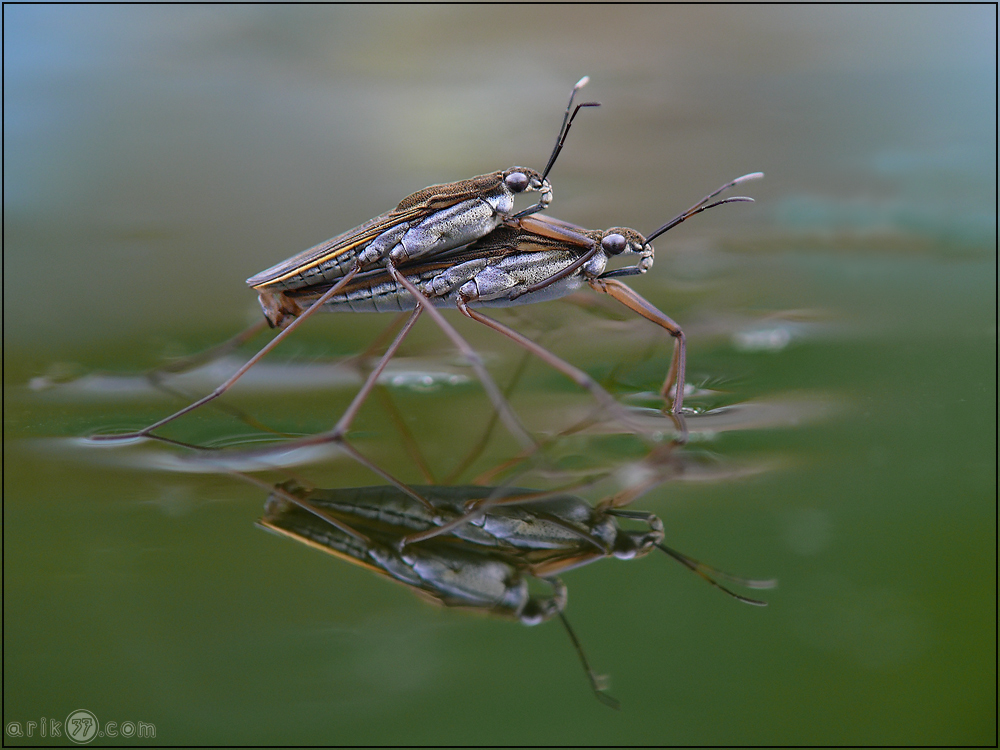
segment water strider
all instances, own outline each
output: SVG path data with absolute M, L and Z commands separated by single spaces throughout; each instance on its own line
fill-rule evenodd
M 166 418 L 132 434 L 95 436 L 106 440 L 150 436 L 153 430 L 219 396 L 295 327 L 316 310 L 362 312 L 413 311 L 409 319 L 374 368 L 347 410 L 332 430 L 295 441 L 291 445 L 342 440 L 382 371 L 423 312 L 427 312 L 462 352 L 477 373 L 500 417 L 526 449 L 538 448 L 509 407 L 478 355 L 435 308 L 454 307 L 466 316 L 500 332 L 592 393 L 609 415 L 641 434 L 642 430 L 621 405 L 584 372 L 515 331 L 473 309 L 477 307 L 506 307 L 559 298 L 587 283 L 592 289 L 609 295 L 668 331 L 675 339 L 674 351 L 661 393 L 672 400 L 671 414 L 682 413 L 686 349 L 680 326 L 616 278 L 645 272 L 654 264 L 651 240 L 692 216 L 716 205 L 753 199 L 741 196 L 710 202 L 720 193 L 742 182 L 762 176 L 754 172 L 727 183 L 646 237 L 631 229 L 588 230 L 557 219 L 534 215 L 548 204 L 545 179 L 581 106 L 573 109 L 574 96 L 586 78 L 573 88 L 553 153 L 537 187 L 520 167 L 508 172 L 522 177 L 509 181 L 500 171 L 490 176 L 493 188 L 472 199 L 463 183 L 428 188 L 401 202 L 400 208 L 247 280 L 259 293 L 267 321 L 284 330 L 215 391 Z M 517 214 L 513 214 L 512 188 L 542 190 L 541 202 Z M 406 215 L 411 204 L 430 209 L 438 198 L 446 204 L 458 195 L 465 197 L 417 222 L 389 217 Z M 629 252 L 640 257 L 634 265 L 607 271 L 609 259 Z M 476 213 L 471 204 L 492 206 L 489 220 Z M 481 231 L 478 240 L 465 242 Z
M 539 493 L 533 490 L 471 486 L 425 486 L 413 487 L 429 503 L 419 502 L 398 487 L 384 486 L 342 489 L 306 489 L 293 482 L 274 485 L 258 525 L 402 583 L 426 599 L 447 606 L 482 610 L 533 626 L 558 615 L 568 633 L 595 694 L 602 703 L 617 709 L 620 704 L 604 691 L 564 613 L 568 593 L 558 574 L 603 558 L 638 559 L 657 547 L 738 600 L 762 606 L 766 603 L 734 594 L 712 578 L 718 576 L 752 588 L 770 588 L 775 582 L 735 578 L 700 563 L 664 545 L 664 526 L 655 514 L 617 509 L 613 498 L 595 508 L 579 497 L 561 493 Z M 451 521 L 459 521 L 447 533 L 404 545 L 406 536 L 441 527 Z M 535 595 L 528 589 L 531 577 L 550 585 L 551 594 Z M 501 501 L 467 521 L 469 508 L 488 500 Z M 637 531 L 621 528 L 619 517 L 643 522 L 646 528 Z
M 591 392 L 610 414 L 639 434 L 646 432 L 609 393 L 588 375 L 527 338 L 472 308 L 477 307 L 504 307 L 558 298 L 574 291 L 584 284 L 608 295 L 670 332 L 676 343 L 662 392 L 665 398 L 672 396 L 671 414 L 680 435 L 687 433 L 681 413 L 686 355 L 684 333 L 674 321 L 616 278 L 644 273 L 654 264 L 653 239 L 698 213 L 725 203 L 753 201 L 744 195 L 711 202 L 722 192 L 743 182 L 763 176 L 753 172 L 726 183 L 646 237 L 633 229 L 588 230 L 549 216 L 529 216 L 502 226 L 477 242 L 434 257 L 404 265 L 401 269 L 381 268 L 359 273 L 332 298 L 322 290 L 299 290 L 293 294 L 335 312 L 413 311 L 333 429 L 283 444 L 282 450 L 343 440 L 352 421 L 423 309 L 440 316 L 435 307 L 454 307 L 467 316 L 501 332 Z M 627 254 L 639 255 L 635 264 L 608 271 L 610 259 Z M 507 401 L 498 393 L 494 402 L 499 416 L 504 416 Z M 244 451 L 248 455 L 265 455 L 270 449 Z
M 595 290 L 607 294 L 671 333 L 676 343 L 662 392 L 666 398 L 674 388 L 672 411 L 680 435 L 686 431 L 681 415 L 686 353 L 683 332 L 675 322 L 615 277 L 645 273 L 654 263 L 653 239 L 698 213 L 725 203 L 753 201 L 741 195 L 712 202 L 720 193 L 743 182 L 762 177 L 760 172 L 748 174 L 726 183 L 646 237 L 632 229 L 588 230 L 548 216 L 532 216 L 501 226 L 482 239 L 461 248 L 396 268 L 389 266 L 360 273 L 348 284 L 342 286 L 335 297 L 321 289 L 297 291 L 296 296 L 332 311 L 364 312 L 413 310 L 412 315 L 376 365 L 337 425 L 329 431 L 290 442 L 286 447 L 341 440 L 380 375 L 424 309 L 439 318 L 442 327 L 447 326 L 436 307 L 455 307 L 464 315 L 502 333 L 592 393 L 610 415 L 640 434 L 645 431 L 610 394 L 587 374 L 516 331 L 472 308 L 477 307 L 504 307 L 559 298 L 587 283 Z M 607 271 L 610 258 L 629 253 L 640 256 L 634 265 Z M 493 401 L 499 415 L 509 414 L 505 400 L 500 394 Z
M 387 267 L 447 251 L 483 237 L 505 221 L 522 218 L 545 209 L 552 200 L 552 187 L 547 178 L 563 146 L 573 121 L 581 108 L 599 106 L 595 101 L 572 106 L 577 93 L 590 79 L 585 76 L 573 87 L 554 148 L 543 172 L 517 166 L 456 182 L 430 186 L 403 199 L 395 209 L 290 258 L 246 280 L 257 293 L 268 324 L 284 329 L 233 375 L 211 393 L 171 415 L 137 431 L 125 434 L 92 436 L 96 440 L 119 440 L 149 436 L 154 430 L 220 396 L 291 331 L 361 271 L 381 263 Z M 524 444 L 532 442 L 507 408 L 500 405 L 499 391 L 473 351 L 442 318 L 439 323 L 467 356 L 508 425 Z M 318 305 L 304 309 L 287 293 L 296 290 L 309 290 L 325 284 L 333 286 L 323 292 Z M 539 202 L 514 214 L 514 197 L 519 193 L 540 192 Z M 260 329 L 255 326 L 246 333 L 250 335 Z
M 582 103 L 573 111 L 574 96 L 590 79 L 584 76 L 573 88 L 554 149 L 543 172 L 517 166 L 456 182 L 426 187 L 402 200 L 395 209 L 302 252 L 248 279 L 247 284 L 258 292 L 262 309 L 272 327 L 281 327 L 305 311 L 284 292 L 314 289 L 336 283 L 352 272 L 356 273 L 383 263 L 399 266 L 425 256 L 436 255 L 477 240 L 507 221 L 519 219 L 546 209 L 552 200 L 552 187 L 547 177 L 564 144 L 566 136 L 579 109 L 599 105 L 595 102 Z M 514 195 L 537 191 L 541 194 L 538 203 L 514 214 Z
M 672 412 L 678 415 L 682 409 L 686 351 L 683 331 L 674 321 L 616 278 L 645 273 L 652 267 L 654 259 L 652 240 L 696 214 L 725 203 L 752 202 L 752 198 L 737 196 L 711 202 L 719 194 L 741 183 L 764 176 L 760 172 L 748 174 L 726 183 L 646 237 L 633 229 L 618 227 L 605 230 L 590 230 L 547 216 L 525 217 L 504 225 L 472 244 L 396 269 L 374 269 L 359 275 L 324 304 L 329 311 L 374 312 L 413 310 L 422 297 L 437 307 L 456 307 L 461 313 L 506 335 L 605 400 L 611 399 L 589 378 L 509 328 L 471 308 L 480 307 L 508 307 L 560 298 L 577 290 L 584 282 L 598 292 L 608 294 L 640 315 L 665 328 L 675 339 L 675 348 L 662 392 L 666 399 L 674 388 Z M 634 265 L 607 271 L 608 260 L 623 254 L 634 254 L 640 257 Z M 298 299 L 313 301 L 324 291 L 323 287 L 294 293 Z M 415 294 L 410 286 L 420 289 L 420 295 Z

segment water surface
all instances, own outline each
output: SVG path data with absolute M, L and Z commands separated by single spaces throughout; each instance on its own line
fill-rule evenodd
M 996 743 L 996 11 L 994 7 L 276 8 L 9 6 L 4 9 L 4 718 L 24 726 L 86 708 L 103 722 L 151 722 L 159 743 L 476 744 L 992 743 Z M 647 233 L 729 178 L 762 169 L 767 179 L 743 187 L 758 203 L 717 208 L 658 239 L 656 266 L 633 286 L 682 325 L 689 339 L 690 471 L 634 503 L 663 517 L 669 545 L 733 573 L 779 579 L 765 609 L 743 607 L 661 555 L 632 562 L 604 561 L 566 574 L 569 619 L 624 709 L 616 714 L 593 701 L 567 638 L 555 621 L 535 628 L 428 606 L 396 584 L 255 529 L 267 493 L 221 472 L 177 471 L 183 451 L 152 444 L 95 450 L 66 439 L 141 427 L 182 405 L 141 378 L 149 368 L 220 342 L 260 316 L 243 278 L 385 210 L 416 189 L 517 164 L 544 165 L 570 85 L 585 73 L 601 109 L 582 112 L 555 170 L 552 215 L 590 227 L 628 225 Z M 378 396 L 361 411 L 350 442 L 369 459 L 408 482 L 427 483 L 410 443 L 439 482 L 457 469 L 493 414 L 470 370 L 430 321 L 421 321 Z M 248 445 L 266 427 L 300 435 L 330 428 L 356 391 L 361 373 L 342 358 L 365 351 L 389 320 L 375 315 L 314 319 L 225 400 L 256 423 L 207 408 L 163 430 L 174 439 L 212 446 Z M 593 375 L 625 405 L 650 410 L 669 361 L 670 340 L 628 312 L 588 295 L 497 315 Z M 523 479 L 540 485 L 632 465 L 650 446 L 622 431 L 599 425 L 551 444 L 545 466 Z M 593 400 L 544 365 L 529 363 L 510 399 L 532 434 L 544 440 L 592 412 Z M 351 458 L 333 454 L 289 470 L 319 488 L 366 486 L 382 481 Z M 451 315 L 503 387 L 515 377 L 522 356 L 508 341 Z M 468 481 L 516 453 L 518 445 L 502 428 L 458 481 Z M 176 384 L 203 393 L 222 378 L 226 363 Z M 667 436 L 671 426 L 653 410 L 642 417 Z M 598 501 L 623 475 L 584 494 Z

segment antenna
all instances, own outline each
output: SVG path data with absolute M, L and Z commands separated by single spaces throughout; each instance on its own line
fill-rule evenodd
M 560 128 L 556 143 L 549 160 L 542 174 L 543 181 L 550 171 L 563 147 L 567 135 L 574 119 L 581 108 L 586 107 L 597 107 L 601 106 L 599 102 L 590 102 L 582 103 L 570 114 L 576 94 L 579 90 L 589 82 L 589 76 L 583 76 L 574 86 L 571 92 L 568 105 Z
M 732 197 L 709 204 L 710 200 L 730 188 L 745 181 L 762 178 L 765 174 L 762 172 L 755 172 L 737 178 L 725 184 L 655 231 L 646 237 L 648 243 L 656 237 L 700 212 L 719 205 L 736 202 L 753 202 L 752 198 L 741 196 Z

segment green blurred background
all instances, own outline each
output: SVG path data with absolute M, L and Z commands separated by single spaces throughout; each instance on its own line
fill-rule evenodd
M 154 723 L 157 743 L 476 744 L 996 744 L 996 345 L 997 341 L 996 6 L 112 7 L 4 6 L 4 719 L 21 725 L 87 708 L 102 721 Z M 767 179 L 743 187 L 758 203 L 718 208 L 659 238 L 656 267 L 633 285 L 686 329 L 690 383 L 708 390 L 689 406 L 743 405 L 726 425 L 692 419 L 692 454 L 714 457 L 708 481 L 669 482 L 635 504 L 664 518 L 669 545 L 732 572 L 780 580 L 765 610 L 740 606 L 662 557 L 599 563 L 568 574 L 570 619 L 624 710 L 607 711 L 591 697 L 566 637 L 555 622 L 535 628 L 429 607 L 398 586 L 255 529 L 265 494 L 226 476 L 144 469 L 131 449 L 87 450 L 57 438 L 143 426 L 183 403 L 94 373 L 128 376 L 223 340 L 260 315 L 243 278 L 383 211 L 417 188 L 516 165 L 544 166 L 570 86 L 585 73 L 601 109 L 582 112 L 555 171 L 552 215 L 590 227 L 628 225 L 647 233 L 727 179 L 761 169 Z M 352 397 L 356 383 L 309 382 L 310 368 L 365 349 L 389 320 L 380 316 L 325 316 L 284 345 L 264 372 L 227 400 L 275 428 L 309 433 L 330 426 Z M 670 345 L 645 321 L 559 301 L 499 315 L 596 376 L 627 404 L 659 386 Z M 388 394 L 439 477 L 453 468 L 491 415 L 488 402 L 440 333 L 424 320 L 404 349 L 403 376 L 429 368 L 458 373 L 457 384 L 391 387 Z M 558 375 L 531 363 L 511 398 L 532 431 L 549 432 L 591 403 Z M 384 398 L 366 405 L 351 440 L 363 453 L 408 481 L 421 481 Z M 220 410 L 205 409 L 164 432 L 193 442 L 244 443 L 255 431 Z M 629 437 L 588 435 L 557 445 L 563 466 L 624 462 L 639 455 Z M 456 320 L 502 384 L 510 381 L 521 355 L 497 336 Z M 296 470 L 320 487 L 378 483 L 352 460 L 336 458 Z M 478 467 L 510 457 L 517 446 L 499 432 Z M 6 743 L 46 744 L 37 734 Z

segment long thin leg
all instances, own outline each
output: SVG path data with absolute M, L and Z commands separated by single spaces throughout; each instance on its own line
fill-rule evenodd
M 465 300 L 459 297 L 458 308 L 464 315 L 493 329 L 506 336 L 534 355 L 571 379 L 579 386 L 590 392 L 599 403 L 618 419 L 637 432 L 643 433 L 645 429 L 634 423 L 624 408 L 602 387 L 586 373 L 558 357 L 521 334 L 506 326 L 470 308 Z
M 268 432 L 281 437 L 291 437 L 293 436 L 265 425 L 247 412 L 224 402 L 214 401 L 212 406 L 233 416 L 253 428 L 264 432 Z M 169 385 L 162 381 L 153 381 L 154 387 L 182 401 L 189 401 L 193 398 L 191 394 Z M 146 437 L 153 437 L 151 434 Z
M 434 506 L 408 486 L 370 461 L 351 446 L 344 437 L 358 411 L 375 385 L 382 372 L 420 316 L 422 308 L 418 306 L 412 313 L 383 356 L 372 370 L 365 382 L 335 427 L 330 431 L 283 443 L 279 448 L 283 452 L 303 447 L 333 442 L 338 444 L 340 448 L 355 460 L 429 509 L 436 512 Z M 240 457 L 252 457 L 261 456 L 273 452 L 273 447 L 259 450 L 241 451 Z M 163 439 L 158 436 L 152 435 L 153 439 Z M 236 472 L 241 476 L 246 476 L 241 472 Z
M 324 304 L 346 286 L 358 271 L 359 267 L 355 266 L 336 284 L 326 292 L 259 351 L 233 375 L 209 394 L 169 416 L 135 432 L 113 435 L 92 435 L 90 440 L 101 441 L 124 440 L 145 437 L 158 428 L 190 412 L 220 396 L 227 390 L 244 374 L 282 341 L 307 318 L 321 309 Z
M 278 451 L 283 452 L 330 443 L 338 443 L 349 453 L 369 468 L 374 467 L 369 462 L 350 448 L 344 438 L 353 420 L 376 383 L 378 379 L 421 314 L 422 308 L 418 306 L 410 315 L 410 317 L 374 368 L 338 422 L 331 430 L 285 442 L 278 446 L 273 446 L 257 449 L 226 452 L 227 460 L 236 457 L 244 459 L 265 457 Z M 411 491 L 391 478 L 387 477 L 389 481 L 422 502 L 427 502 Z M 156 435 L 149 435 L 155 439 L 163 439 Z M 374 471 L 381 474 L 377 467 Z
M 374 389 L 383 406 L 388 413 L 400 434 L 407 451 L 418 467 L 427 483 L 432 484 L 437 484 L 432 471 L 423 456 L 413 435 L 392 399 L 385 386 Z M 401 327 L 407 320 L 413 316 L 413 312 L 401 312 L 393 320 L 364 351 L 349 358 L 358 362 L 359 367 L 364 368 L 367 360 L 375 355 L 392 335 L 398 334 Z
M 168 376 L 188 371 L 221 357 L 241 346 L 267 328 L 267 319 L 262 319 L 225 341 L 207 349 L 188 356 L 175 358 L 146 372 L 144 376 L 153 387 L 184 402 L 190 402 L 196 397 L 168 383 Z M 214 405 L 256 429 L 281 435 L 284 434 L 263 424 L 242 410 L 230 405 L 220 402 Z
M 471 484 L 485 486 L 495 482 L 496 477 L 526 461 L 530 456 L 529 452 L 523 451 L 517 455 L 481 473 L 472 480 Z M 597 417 L 590 416 L 550 436 L 543 445 L 554 444 L 560 439 L 567 437 L 598 423 Z
M 397 351 L 402 342 L 415 324 L 421 313 L 419 306 L 411 314 L 409 318 L 372 371 L 348 408 L 334 427 L 330 434 L 341 436 L 346 433 L 363 403 L 374 387 L 385 368 Z
M 267 327 L 267 320 L 263 319 L 245 330 L 211 349 L 167 364 L 148 373 L 147 378 L 158 388 L 170 394 L 190 401 L 193 397 L 169 385 L 163 379 L 164 374 L 184 371 L 206 361 L 219 357 L 243 344 Z M 361 368 L 366 360 L 374 355 L 396 331 L 407 318 L 408 314 L 404 312 L 399 314 L 377 337 L 364 351 L 341 360 L 343 362 L 356 361 Z M 288 438 L 293 436 L 270 428 L 242 410 L 222 402 L 211 402 L 218 408 L 229 413 L 254 428 Z
M 349 429 L 351 424 L 384 370 L 397 351 L 402 342 L 413 327 L 420 315 L 423 308 L 419 306 L 411 314 L 406 323 L 376 365 L 372 369 L 365 381 L 342 416 L 331 430 L 300 438 L 281 444 L 280 451 L 285 451 L 333 442 L 340 442 Z M 273 447 L 264 449 L 244 451 L 239 455 L 247 457 L 258 457 L 274 451 Z
M 348 356 L 345 361 L 355 361 L 362 362 L 375 356 L 378 351 L 382 348 L 386 341 L 390 339 L 396 333 L 398 328 L 409 318 L 409 312 L 405 311 L 399 313 L 376 337 L 365 350 L 356 354 Z
M 360 453 L 341 437 L 337 441 L 339 446 L 355 460 L 413 499 L 419 502 L 432 512 L 437 513 L 438 511 L 433 504 L 400 480 L 379 467 Z
M 678 324 L 625 284 L 614 279 L 605 279 L 597 278 L 589 280 L 590 286 L 597 291 L 609 295 L 643 317 L 667 330 L 674 339 L 674 349 L 669 370 L 661 390 L 663 397 L 668 399 L 671 388 L 675 388 L 671 412 L 680 415 L 683 403 L 686 361 L 686 347 L 684 334 Z
M 475 371 L 480 381 L 511 434 L 526 448 L 537 448 L 536 443 L 529 435 L 509 406 L 495 382 L 489 374 L 480 356 L 445 319 L 444 317 L 411 282 L 390 263 L 385 265 L 392 278 L 412 295 L 420 308 L 425 310 L 459 350 Z
M 340 419 L 332 430 L 282 443 L 279 447 L 280 451 L 285 452 L 304 447 L 333 443 L 338 444 L 342 450 L 364 466 L 431 510 L 436 512 L 434 506 L 404 483 L 383 470 L 354 449 L 344 438 L 359 410 L 371 392 L 385 368 L 394 356 L 422 313 L 423 307 L 417 306 L 379 361 L 371 371 L 366 380 Z M 242 451 L 239 455 L 244 458 L 265 456 L 275 451 L 274 447 L 256 450 Z

